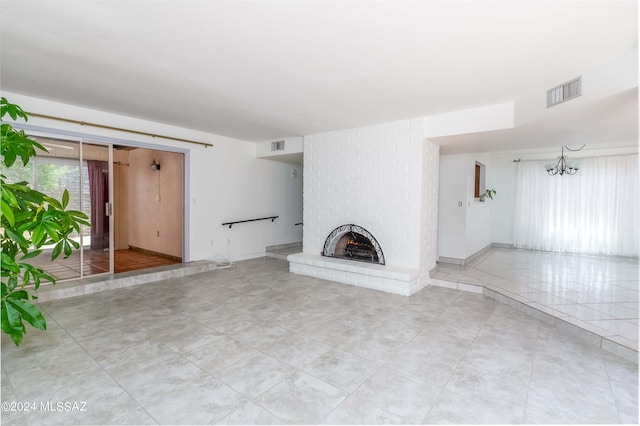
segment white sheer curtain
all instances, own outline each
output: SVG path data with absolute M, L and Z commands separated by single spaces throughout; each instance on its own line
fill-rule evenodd
M 576 175 L 549 176 L 544 167 L 547 161 L 520 161 L 517 175 L 514 227 L 514 247 L 561 252 L 638 257 L 639 223 L 639 179 L 637 154 L 604 157 L 586 158 L 575 161 L 581 166 Z

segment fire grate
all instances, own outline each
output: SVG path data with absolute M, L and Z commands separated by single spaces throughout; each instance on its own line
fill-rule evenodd
M 364 262 L 385 265 L 385 260 L 384 255 L 378 242 L 370 232 L 360 226 L 352 224 L 348 224 L 337 227 L 330 233 L 325 242 L 322 254 L 324 256 L 341 258 Z

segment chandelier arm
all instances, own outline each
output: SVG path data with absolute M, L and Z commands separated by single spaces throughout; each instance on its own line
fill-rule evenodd
M 579 151 L 587 145 L 583 145 L 583 146 L 577 149 L 572 149 L 566 146 L 562 146 L 561 156 L 558 159 L 554 167 L 546 168 L 545 166 L 547 172 L 550 176 L 559 175 L 561 176 L 565 174 L 571 175 L 575 175 L 580 168 L 570 164 L 569 164 L 564 154 L 565 147 L 569 151 L 576 152 L 574 151 Z

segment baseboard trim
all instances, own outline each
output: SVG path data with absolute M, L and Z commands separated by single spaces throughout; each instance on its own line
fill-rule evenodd
M 514 246 L 513 244 L 503 243 L 497 243 L 495 242 L 490 245 L 494 248 L 503 248 L 510 249 L 514 248 Z
M 464 266 L 467 260 L 463 259 L 454 258 L 439 256 L 437 262 L 438 263 L 443 263 L 456 265 L 460 266 Z
M 302 245 L 302 241 L 297 242 L 275 245 L 269 246 L 268 245 L 265 249 L 266 252 L 277 250 L 281 250 L 291 248 L 297 247 L 301 245 Z
M 452 264 L 460 266 L 465 266 L 477 259 L 483 254 L 487 251 L 493 248 L 514 248 L 513 244 L 501 243 L 491 243 L 482 249 L 471 255 L 465 259 L 445 257 L 441 256 L 438 257 L 438 263 L 443 263 Z
M 182 257 L 175 256 L 150 250 L 138 247 L 133 246 L 129 246 L 130 251 L 135 251 L 139 252 L 158 256 L 182 262 Z

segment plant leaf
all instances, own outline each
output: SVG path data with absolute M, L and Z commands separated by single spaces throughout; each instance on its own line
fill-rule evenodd
M 11 271 L 12 272 L 16 273 L 16 274 L 20 272 L 20 268 L 19 267 L 16 263 L 13 257 L 8 254 L 4 251 L 0 254 L 0 256 L 2 265 L 2 269 Z
M 15 218 L 12 210 L 8 203 L 3 199 L 0 199 L 0 203 L 1 211 L 4 216 L 12 227 L 15 226 Z
M 62 196 L 62 208 L 65 210 L 69 202 L 69 193 L 67 189 L 65 189 Z
M 13 150 L 9 150 L 5 152 L 4 153 L 4 158 L 3 160 L 6 166 L 6 167 L 10 167 L 14 164 L 17 157 L 16 152 Z
M 63 246 L 63 241 L 59 241 L 55 246 L 52 252 L 51 259 L 51 260 L 55 260 L 60 254 L 62 250 Z
M 22 248 L 26 249 L 29 247 L 29 243 L 23 236 L 18 233 L 15 233 L 12 229 L 8 228 L 5 228 L 5 231 L 10 238 L 14 241 Z
M 57 283 L 56 282 L 55 278 L 54 278 L 50 275 L 46 273 L 41 271 L 40 273 L 40 277 L 52 283 L 53 284 Z
M 10 276 L 7 282 L 7 287 L 9 291 L 13 291 L 17 286 L 18 282 L 17 276 Z
M 70 245 L 67 240 L 64 240 L 64 252 L 65 256 L 64 257 L 65 259 L 69 257 L 72 253 L 72 249 Z
M 41 330 L 46 330 L 46 321 L 44 317 L 37 307 L 26 301 L 27 300 L 19 299 L 12 298 L 7 300 L 8 304 L 9 304 L 18 311 L 22 318 L 35 328 Z
M 44 200 L 57 209 L 62 209 L 62 206 L 60 202 L 54 198 L 44 195 Z
M 3 184 L 0 189 L 2 192 L 2 199 L 6 200 L 7 203 L 11 206 L 17 207 L 18 205 L 17 199 L 8 185 L 4 184 L 3 180 Z
M 7 304 L 3 299 L 0 309 L 0 321 L 3 332 L 10 335 L 11 338 L 16 346 L 19 346 L 22 340 L 23 336 L 23 331 L 19 329 L 14 329 L 11 324 L 9 320 L 8 313 Z
M 21 316 L 20 312 L 15 309 L 9 302 L 8 304 L 8 299 L 4 301 L 3 306 L 6 310 L 7 314 L 7 319 L 10 327 L 15 330 L 19 330 L 24 331 L 24 327 Z
M 38 249 L 38 250 L 31 251 L 29 252 L 23 256 L 22 256 L 20 260 L 24 260 L 32 258 L 37 256 L 41 254 L 43 251 L 42 249 Z
M 31 235 L 33 244 L 37 247 L 40 247 L 41 245 L 40 243 L 43 241 L 45 233 L 44 227 L 40 222 L 35 228 L 33 231 L 32 236 Z
M 7 297 L 7 298 L 20 299 L 24 299 L 28 300 L 29 298 L 29 293 L 25 290 L 20 290 L 10 293 Z
M 24 274 L 23 278 L 22 287 L 25 287 L 29 282 L 31 273 L 30 271 L 26 271 Z

